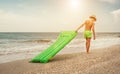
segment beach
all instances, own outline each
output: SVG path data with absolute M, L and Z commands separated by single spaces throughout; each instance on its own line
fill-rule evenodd
M 96 35 L 97 39 L 95 40 L 91 39 L 91 41 L 90 54 L 86 54 L 85 45 L 85 40 L 82 33 L 80 33 L 67 45 L 58 53 L 54 56 L 54 58 L 47 63 L 30 63 L 29 61 L 38 54 L 45 50 L 54 43 L 59 35 L 59 33 L 17 33 L 19 32 L 15 33 L 10 32 L 12 33 L 0 33 L 0 74 L 120 74 L 120 70 L 119 72 L 120 66 L 120 57 L 119 59 L 120 53 L 120 33 L 97 33 Z
M 59 54 L 57 55 L 51 60 L 47 63 L 32 63 L 28 62 L 32 59 L 18 60 L 14 61 L 5 63 L 1 63 L 0 66 L 0 74 L 120 74 L 120 57 L 119 59 L 120 55 L 120 44 L 116 44 L 118 45 L 114 45 L 107 47 L 103 48 L 99 48 L 95 50 L 91 50 L 90 54 L 86 54 L 85 51 L 76 53 L 64 54 Z

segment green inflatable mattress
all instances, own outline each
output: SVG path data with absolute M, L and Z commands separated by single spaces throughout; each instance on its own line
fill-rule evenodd
M 62 49 L 77 35 L 77 32 L 73 31 L 62 31 L 55 42 L 50 46 L 39 54 L 32 59 L 31 62 L 37 62 L 46 63 L 53 57 Z

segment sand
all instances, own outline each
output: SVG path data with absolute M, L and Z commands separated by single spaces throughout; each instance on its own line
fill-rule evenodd
M 115 45 L 113 46 L 93 50 L 92 49 L 90 54 L 87 54 L 84 52 L 69 54 L 63 54 L 57 55 L 48 63 L 43 64 L 41 63 L 29 63 L 30 59 L 24 60 L 19 60 L 11 62 L 5 63 L 0 64 L 0 74 L 120 74 L 120 45 Z

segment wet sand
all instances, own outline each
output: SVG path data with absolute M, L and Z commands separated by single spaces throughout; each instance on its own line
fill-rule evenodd
M 30 59 L 23 60 L 19 60 L 11 62 L 5 63 L 0 64 L 0 74 L 120 74 L 120 45 L 116 45 L 112 46 L 104 48 L 96 49 L 91 51 L 90 54 L 87 54 L 84 52 L 69 54 L 61 54 L 57 55 L 48 63 L 42 64 L 44 63 L 29 63 Z

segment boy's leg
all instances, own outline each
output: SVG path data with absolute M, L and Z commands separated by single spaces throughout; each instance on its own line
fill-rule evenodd
M 86 38 L 86 51 L 89 55 L 89 51 L 91 38 Z

